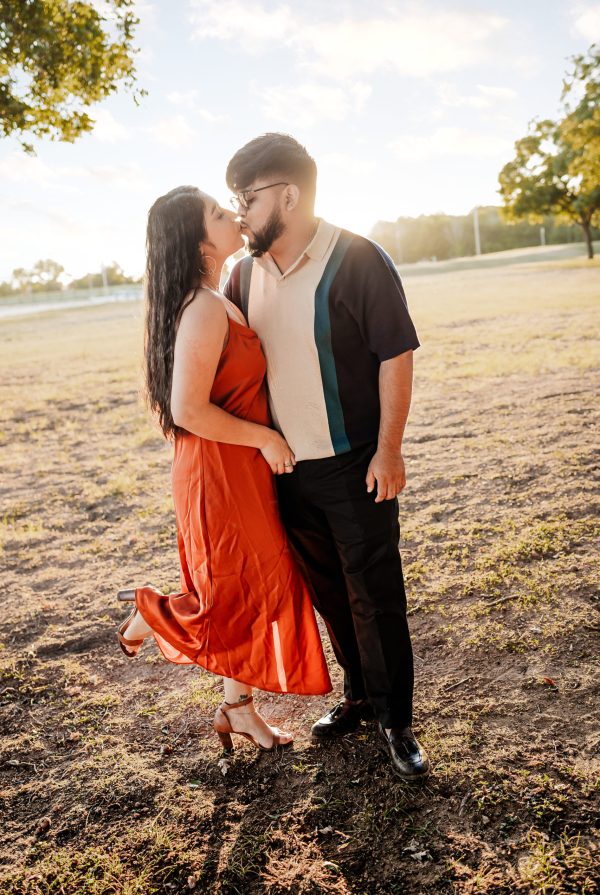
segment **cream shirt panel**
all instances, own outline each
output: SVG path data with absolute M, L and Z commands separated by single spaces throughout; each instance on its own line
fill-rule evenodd
M 285 437 L 298 460 L 328 457 L 335 454 L 330 434 L 318 354 L 314 332 L 315 292 L 340 232 L 338 228 L 322 259 L 307 258 L 304 262 L 286 276 L 275 276 L 258 264 L 254 263 L 248 304 L 250 325 L 259 336 L 267 362 L 267 378 L 271 410 L 274 424 Z

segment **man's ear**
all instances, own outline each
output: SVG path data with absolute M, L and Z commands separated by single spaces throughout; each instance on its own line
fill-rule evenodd
M 287 211 L 291 211 L 297 207 L 300 197 L 300 192 L 297 186 L 293 184 L 289 184 L 284 191 L 283 195 L 285 208 Z

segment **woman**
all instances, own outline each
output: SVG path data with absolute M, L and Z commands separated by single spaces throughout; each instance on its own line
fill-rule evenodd
M 174 439 L 172 482 L 178 534 L 182 593 L 165 596 L 151 586 L 120 592 L 119 599 L 135 601 L 135 608 L 117 632 L 122 649 L 130 658 L 136 655 L 145 637 L 152 635 L 166 658 L 178 664 L 194 663 L 224 678 L 225 700 L 215 715 L 214 727 L 225 749 L 232 749 L 232 732 L 248 737 L 257 748 L 269 750 L 292 742 L 292 735 L 268 726 L 252 705 L 252 688 L 317 695 L 332 690 L 308 590 L 291 556 L 277 510 L 272 474 L 293 474 L 294 455 L 283 437 L 271 427 L 264 381 L 266 366 L 258 338 L 236 307 L 217 291 L 224 260 L 244 245 L 235 216 L 194 187 L 180 187 L 159 198 L 149 211 L 147 238 L 146 382 L 149 401 L 165 435 Z

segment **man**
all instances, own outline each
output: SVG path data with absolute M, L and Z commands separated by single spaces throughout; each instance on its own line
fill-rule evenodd
M 344 672 L 344 698 L 311 728 L 314 739 L 326 740 L 349 733 L 375 712 L 383 744 L 398 774 L 407 781 L 422 778 L 429 772 L 429 758 L 412 733 L 413 662 L 399 549 L 398 494 L 405 485 L 402 439 L 411 399 L 413 350 L 419 346 L 398 274 L 389 256 L 374 243 L 314 217 L 317 167 L 305 149 L 289 135 L 267 134 L 251 141 L 232 157 L 226 176 L 251 254 L 236 265 L 224 290 L 227 297 L 238 305 L 261 340 L 267 361 L 267 374 L 273 420 L 295 453 L 294 474 L 276 477 L 282 519 L 314 592 L 315 606 L 325 621 L 336 657 Z

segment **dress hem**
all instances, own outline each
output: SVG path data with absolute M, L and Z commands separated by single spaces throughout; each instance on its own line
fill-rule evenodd
M 316 696 L 326 695 L 334 690 L 330 685 L 328 689 L 314 690 L 303 690 L 294 688 L 285 690 L 272 687 L 267 687 L 259 683 L 254 683 L 220 671 L 215 671 L 207 667 L 199 661 L 187 655 L 183 651 L 179 650 L 179 654 L 186 658 L 179 661 L 168 656 L 161 644 L 161 639 L 168 643 L 165 638 L 153 631 L 152 635 L 162 655 L 169 663 L 179 665 L 194 665 L 211 674 L 235 680 L 237 682 L 262 691 L 281 695 Z

